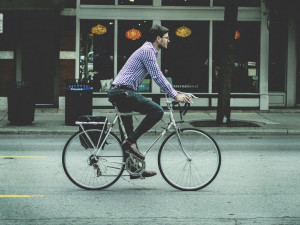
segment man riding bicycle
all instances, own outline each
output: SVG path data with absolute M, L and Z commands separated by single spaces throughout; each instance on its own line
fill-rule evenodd
M 142 159 L 146 158 L 139 150 L 136 143 L 139 137 L 153 127 L 158 121 L 162 119 L 164 112 L 161 106 L 145 97 L 136 91 L 138 87 L 148 74 L 158 85 L 165 92 L 176 101 L 184 103 L 189 102 L 191 98 L 182 93 L 180 93 L 173 88 L 160 70 L 157 60 L 158 51 L 162 49 L 162 48 L 167 49 L 169 41 L 168 29 L 160 25 L 155 25 L 150 29 L 147 41 L 129 57 L 129 58 L 114 80 L 110 89 L 108 92 L 108 100 L 115 104 L 120 112 L 130 112 L 134 111 L 146 115 L 146 116 L 134 131 L 132 116 L 122 116 L 122 118 L 128 137 L 122 144 L 122 148 L 127 151 Z M 156 175 L 156 172 L 152 171 L 146 171 L 141 175 L 144 177 L 150 177 Z M 129 178 L 133 179 L 138 178 L 132 176 Z

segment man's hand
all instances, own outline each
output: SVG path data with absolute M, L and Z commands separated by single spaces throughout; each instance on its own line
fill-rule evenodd
M 181 103 L 189 103 L 192 99 L 192 97 L 189 97 L 182 93 L 178 93 L 175 97 L 174 100 Z

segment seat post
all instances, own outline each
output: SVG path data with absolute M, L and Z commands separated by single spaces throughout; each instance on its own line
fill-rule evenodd
M 123 122 L 119 111 L 116 105 L 114 104 L 112 105 L 115 107 L 115 111 L 118 116 L 118 122 L 120 134 L 121 140 L 122 142 L 126 139 L 128 138 Z

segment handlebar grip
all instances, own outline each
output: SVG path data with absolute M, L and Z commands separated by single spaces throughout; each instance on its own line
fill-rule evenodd
M 176 101 L 172 101 L 172 105 L 174 106 L 180 103 Z

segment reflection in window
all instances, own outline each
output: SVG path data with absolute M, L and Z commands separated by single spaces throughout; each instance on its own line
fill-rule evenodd
M 170 42 L 167 49 L 162 51 L 162 71 L 167 78 L 171 81 L 176 90 L 187 92 L 199 92 L 208 93 L 208 65 L 207 61 L 209 53 L 209 22 L 203 21 L 162 21 L 162 25 L 170 29 L 170 33 L 169 31 Z
M 115 0 L 80 0 L 80 4 L 85 5 L 115 5 Z
M 287 36 L 287 25 L 284 23 L 271 23 L 269 34 L 270 39 L 269 46 L 269 91 L 285 91 L 286 84 L 285 80 L 286 70 Z
M 140 21 L 133 21 L 127 20 L 125 21 L 119 21 L 118 32 L 118 72 L 121 70 L 125 63 L 134 51 L 135 51 L 139 48 L 144 44 L 146 40 L 146 36 L 149 30 L 152 26 L 152 21 L 148 21 L 144 20 Z M 150 92 L 151 90 L 151 84 L 150 77 L 149 77 L 139 86 L 139 91 L 144 92 Z
M 238 6 L 247 7 L 260 7 L 261 5 L 261 0 L 238 0 Z M 225 6 L 225 0 L 214 0 L 213 3 L 214 6 Z
M 259 93 L 259 69 L 260 35 L 260 26 L 259 22 L 238 22 L 237 29 L 239 34 L 236 38 L 235 45 L 235 57 L 234 70 L 232 78 L 232 92 L 239 93 Z M 213 92 L 218 92 L 217 86 L 218 78 L 220 74 L 222 56 L 223 50 L 222 52 L 224 37 L 224 22 L 214 22 L 213 25 Z
M 121 5 L 153 5 L 153 0 L 118 0 L 118 4 Z
M 107 91 L 114 76 L 113 71 L 113 64 L 114 42 L 114 22 L 107 20 L 81 20 L 80 23 L 80 79 L 87 79 L 89 83 L 93 85 L 95 91 Z
M 162 6 L 209 6 L 210 4 L 210 0 L 162 0 Z

